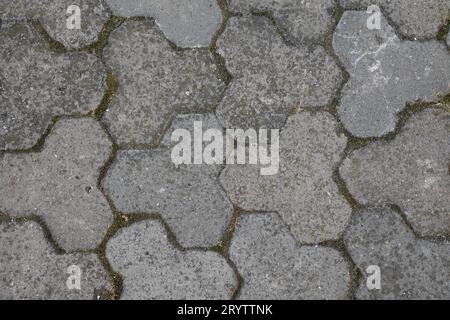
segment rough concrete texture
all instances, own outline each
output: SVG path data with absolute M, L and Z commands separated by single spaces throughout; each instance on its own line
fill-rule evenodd
M 96 186 L 99 171 L 108 158 L 111 151 L 111 143 L 99 125 L 92 119 L 59 120 L 47 138 L 41 152 L 35 153 L 5 153 L 0 158 L 0 212 L 16 217 L 35 215 L 42 218 L 48 227 L 55 241 L 65 250 L 94 249 L 99 245 L 107 230 L 112 220 L 112 214 L 107 202 Z
M 218 118 L 226 128 L 279 128 L 283 126 L 287 116 L 293 109 L 304 106 L 311 107 L 325 106 L 330 103 L 334 95 L 339 88 L 342 77 L 341 73 L 333 58 L 329 56 L 321 46 L 303 47 L 292 47 L 286 45 L 274 27 L 266 17 L 232 17 L 228 22 L 226 29 L 219 39 L 217 45 L 219 53 L 225 58 L 226 66 L 233 78 L 217 111 Z
M 384 203 L 393 204 L 399 206 L 417 233 L 424 236 L 449 235 L 450 227 L 450 199 L 449 195 L 450 187 L 449 162 L 450 156 L 450 113 L 438 109 L 425 111 L 413 116 L 397 136 L 391 141 L 374 143 L 352 153 L 343 163 L 340 172 L 347 185 L 350 192 L 360 204 L 380 205 Z
M 116 16 L 130 17 L 141 16 L 154 18 L 164 35 L 178 46 L 183 47 L 207 47 L 210 43 L 215 33 L 218 29 L 222 21 L 222 12 L 216 0 L 186 0 L 182 1 L 172 0 L 166 0 L 162 1 L 154 0 L 104 0 L 108 5 Z
M 25 222 L 21 223 L 0 223 L 0 300 L 18 300 L 29 299 L 38 300 L 57 299 L 84 300 L 104 298 L 112 289 L 109 279 L 98 258 L 95 254 L 70 254 L 58 255 L 44 236 L 42 228 L 36 222 Z M 67 281 L 71 274 L 70 266 L 78 266 L 81 272 L 80 285 L 80 290 L 68 288 Z
M 202 128 L 203 133 L 209 129 L 213 129 L 222 131 L 225 130 L 221 126 L 216 116 L 212 113 L 207 113 L 205 114 L 187 114 L 177 115 L 166 132 L 160 143 L 161 146 L 172 147 L 178 144 L 179 140 L 172 141 L 172 136 L 176 130 L 188 130 L 193 140 L 195 132 L 194 131 L 194 122 L 201 122 Z M 204 141 L 203 145 L 204 149 L 209 143 Z M 194 160 L 192 155 L 191 159 Z
M 417 300 L 430 299 L 434 300 L 439 299 L 448 300 L 450 296 L 450 271 L 448 267 L 450 263 L 450 242 L 439 243 L 418 239 L 404 222 L 398 213 L 388 208 L 362 210 L 356 214 L 345 233 L 344 240 L 350 254 L 364 276 L 361 280 L 359 288 L 356 293 L 356 299 L 390 299 L 399 300 L 406 299 Z M 376 266 L 380 268 L 381 289 L 368 290 L 367 284 L 371 275 L 365 272 L 368 266 Z
M 220 186 L 217 180 L 221 167 L 216 165 L 183 165 L 177 166 L 171 161 L 172 142 L 157 149 L 146 151 L 122 151 L 118 153 L 117 158 L 107 174 L 103 183 L 105 189 L 119 210 L 125 213 L 160 213 L 171 229 L 182 246 L 187 247 L 210 247 L 219 243 L 231 219 L 233 209 Z M 203 122 L 205 128 L 215 128 L 218 120 L 210 115 L 200 116 L 201 115 L 177 117 L 171 129 L 193 128 L 193 122 L 199 120 Z M 171 131 L 169 130 L 163 141 L 170 141 Z
M 332 0 L 261 0 L 229 0 L 229 8 L 232 13 L 236 13 L 248 15 L 254 13 L 267 13 L 271 14 L 275 21 L 277 27 L 281 28 L 285 37 L 290 40 L 296 43 L 300 43 L 305 41 L 323 41 L 326 33 L 330 31 L 334 23 L 333 12 L 336 8 L 336 3 Z
M 149 21 L 137 21 L 129 20 L 123 24 L 111 34 L 108 45 L 104 51 L 105 61 L 112 70 L 118 81 L 118 89 L 105 115 L 105 120 L 117 142 L 122 145 L 128 144 L 135 145 L 155 144 L 161 136 L 161 132 L 177 112 L 192 112 L 209 110 L 213 111 L 220 99 L 224 88 L 224 83 L 219 77 L 212 55 L 208 51 L 199 49 L 180 51 L 174 50 L 153 23 Z
M 450 0 L 38 0 L 0 0 L 0 299 L 89 299 L 96 298 L 169 299 L 386 299 L 449 298 L 448 247 L 450 224 L 450 102 L 450 39 L 447 34 Z M 279 169 L 274 158 L 273 166 L 220 164 L 230 153 L 218 151 L 212 164 L 175 165 L 171 155 L 181 156 L 179 129 L 191 136 L 191 160 L 200 145 L 206 155 L 222 143 L 207 129 L 255 129 L 280 128 Z M 367 264 L 380 264 L 382 291 L 372 291 L 365 287 Z M 67 268 L 74 263 L 82 268 L 81 291 L 66 290 Z M 369 30 L 367 7 L 374 2 L 382 8 L 381 30 Z M 81 30 L 67 29 L 68 5 L 81 6 Z M 194 122 L 202 121 L 203 141 L 193 139 Z M 264 131 L 260 131 L 258 161 L 265 152 Z M 268 152 L 277 144 L 271 139 Z
M 105 88 L 105 79 L 104 66 L 95 56 L 80 52 L 58 54 L 51 51 L 38 33 L 27 23 L 3 23 L 0 29 L 0 81 L 1 85 L 0 98 L 0 149 L 26 149 L 34 146 L 44 132 L 54 116 L 84 114 L 93 110 L 100 104 Z
M 108 11 L 101 0 L 17 0 L 13 1 L 7 0 L 0 0 L 0 19 L 3 21 L 15 20 L 14 21 L 30 19 L 36 20 L 40 22 L 48 34 L 55 40 L 61 43 L 68 49 L 78 49 L 94 43 L 98 40 L 98 36 L 109 17 Z M 67 28 L 69 18 L 69 26 L 72 21 L 70 17 L 75 13 L 69 6 L 74 5 L 79 6 L 80 12 L 80 29 Z
M 341 154 L 345 148 L 347 140 L 343 134 L 336 133 L 337 123 L 329 113 L 315 113 L 303 112 L 290 117 L 280 135 L 280 166 L 278 175 L 262 176 L 257 165 L 227 165 L 221 175 L 220 180 L 232 203 L 244 210 L 261 211 L 277 211 L 289 226 L 294 236 L 298 241 L 306 243 L 318 243 L 323 241 L 339 239 L 350 217 L 351 209 L 332 178 L 334 167 L 338 164 Z
M 407 41 L 401 41 L 383 16 L 381 30 L 369 30 L 366 25 L 367 13 L 359 11 L 346 11 L 337 27 L 333 40 L 333 47 L 350 75 L 350 79 L 344 87 L 338 113 L 346 129 L 353 135 L 359 137 L 378 137 L 388 134 L 394 130 L 398 121 L 397 114 L 404 109 L 407 103 L 412 103 L 418 100 L 427 101 L 435 101 L 439 95 L 446 95 L 450 90 L 450 54 L 444 44 L 436 41 L 421 42 Z
M 267 299 L 283 300 L 288 299 L 342 299 L 346 298 L 350 280 L 348 266 L 341 254 L 336 250 L 328 247 L 316 246 L 299 246 L 290 233 L 288 228 L 276 213 L 270 213 L 264 214 L 258 213 L 249 215 L 243 215 L 239 218 L 230 248 L 230 258 L 236 265 L 240 273 L 245 279 L 239 298 L 252 300 Z
M 202 299 L 230 299 L 237 282 L 236 277 L 232 269 L 227 263 L 225 259 L 215 252 L 207 251 L 181 251 L 175 248 L 169 241 L 166 231 L 159 221 L 143 221 L 123 229 L 108 242 L 106 252 L 107 257 L 111 264 L 112 268 L 124 276 L 122 299 L 191 299 L 195 300 Z
M 434 38 L 439 30 L 446 22 L 450 14 L 450 0 L 359 0 L 339 0 L 339 2 L 346 10 L 353 9 L 362 10 L 366 11 L 369 6 L 374 5 L 378 5 L 382 11 L 386 13 L 396 26 L 398 30 L 403 36 L 411 38 L 428 39 Z M 368 18 L 371 14 L 367 14 Z

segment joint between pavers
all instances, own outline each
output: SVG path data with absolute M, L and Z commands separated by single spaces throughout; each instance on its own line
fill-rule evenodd
M 58 245 L 58 243 L 54 240 L 52 235 L 48 227 L 43 218 L 33 214 L 29 215 L 26 215 L 18 217 L 12 216 L 5 212 L 0 212 L 0 224 L 14 223 L 18 223 L 33 222 L 37 223 L 41 228 L 45 238 L 51 246 L 54 251 L 56 255 L 61 255 L 69 253 Z M 78 251 L 71 252 L 72 253 L 92 253 L 92 251 L 88 252 L 86 251 L 82 252 Z
M 414 228 L 407 218 L 406 214 L 403 211 L 397 204 L 385 203 L 383 207 L 387 207 L 391 209 L 395 212 L 402 218 L 403 222 L 409 229 L 414 235 L 416 239 L 424 240 L 439 244 L 450 244 L 450 233 L 446 234 L 447 235 L 435 236 L 423 236 L 418 233 Z M 375 208 L 380 207 L 380 205 L 376 206 L 372 205 L 368 205 L 364 207 L 367 208 Z
M 227 88 L 231 82 L 233 77 L 226 67 L 226 63 L 225 58 L 220 55 L 217 51 L 217 42 L 218 40 L 225 30 L 229 19 L 231 15 L 226 0 L 217 0 L 217 1 L 222 12 L 222 21 L 219 27 L 214 34 L 208 49 L 210 51 L 214 58 L 218 73 L 225 85 L 225 89 L 221 96 L 220 102 L 222 100 L 224 95 Z

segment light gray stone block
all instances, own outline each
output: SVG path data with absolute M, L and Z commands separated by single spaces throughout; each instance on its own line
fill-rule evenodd
M 449 195 L 450 187 L 449 165 L 450 153 L 450 114 L 442 110 L 430 109 L 413 116 L 401 131 L 392 141 L 374 143 L 352 153 L 343 163 L 340 169 L 340 173 L 347 185 L 348 189 L 358 202 L 364 205 L 381 205 L 385 203 L 394 204 L 400 207 L 415 230 L 423 236 L 429 236 L 448 235 L 450 230 L 450 199 Z
M 344 236 L 344 240 L 349 253 L 363 275 L 359 288 L 356 293 L 356 298 L 361 299 L 382 300 L 380 299 L 395 300 L 409 299 L 414 300 L 435 300 L 439 299 L 446 300 L 450 299 L 450 272 L 448 267 L 450 263 L 450 244 L 446 242 L 440 243 L 418 239 L 403 221 L 399 214 L 388 208 L 362 210 L 355 215 Z M 374 272 L 366 273 L 368 266 L 378 266 L 380 271 L 380 289 L 369 289 L 366 282 L 372 283 Z
M 14 21 L 30 19 L 37 20 L 41 22 L 46 32 L 55 40 L 61 43 L 68 49 L 78 49 L 96 42 L 101 31 L 105 23 L 110 16 L 108 11 L 101 0 L 17 0 L 13 1 L 5 0 L 0 0 L 0 7 L 2 10 L 0 13 L 0 19 L 6 21 L 10 20 Z M 77 5 L 80 9 L 80 29 L 68 29 L 67 21 L 75 12 L 68 10 L 70 5 Z
M 335 10 L 336 3 L 332 0 L 261 0 L 229 0 L 229 8 L 231 12 L 248 15 L 252 13 L 262 13 L 269 12 L 273 17 L 278 27 L 282 29 L 286 38 L 296 43 L 300 43 L 304 41 L 323 41 L 327 32 L 331 31 L 334 22 L 333 15 L 333 10 Z
M 408 103 L 413 103 L 418 100 L 427 101 L 436 101 L 440 95 L 446 95 L 450 89 L 450 55 L 447 48 L 441 43 L 435 40 L 425 42 L 403 41 L 398 38 L 393 29 L 383 16 L 381 30 L 368 30 L 366 23 L 367 17 L 365 12 L 355 11 L 346 11 L 337 27 L 333 40 L 333 47 L 350 75 L 350 79 L 343 89 L 342 98 L 338 107 L 338 113 L 345 127 L 352 135 L 363 138 L 370 137 L 380 137 L 395 130 L 397 123 L 397 114 L 405 108 Z
M 51 122 L 52 118 L 59 115 L 73 115 L 86 114 L 96 109 L 100 103 L 106 88 L 104 66 L 95 56 L 81 52 L 74 52 L 59 54 L 52 52 L 42 38 L 28 23 L 3 23 L 0 29 L 0 81 L 1 85 L 0 96 L 0 150 L 9 149 L 25 149 L 33 147 Z
M 115 15 L 127 17 L 141 16 L 154 18 L 164 35 L 178 46 L 183 47 L 207 47 L 210 43 L 215 33 L 218 29 L 222 21 L 222 12 L 216 0 L 185 0 L 181 1 L 173 0 L 166 0 L 162 1 L 154 0 L 104 0 Z
M 91 118 L 62 120 L 58 121 L 47 138 L 41 152 L 37 153 L 5 153 L 0 158 L 0 211 L 15 217 L 34 215 L 41 217 L 47 225 L 55 241 L 65 250 L 93 249 L 97 248 L 105 234 L 112 220 L 112 213 L 106 200 L 97 188 L 97 180 L 100 169 L 109 157 L 112 145 L 98 123 Z
M 111 264 L 112 268 L 123 276 L 123 292 L 121 298 L 137 300 L 148 299 L 186 299 L 190 300 L 209 299 L 230 299 L 237 282 L 235 274 L 224 258 L 215 252 L 207 251 L 180 251 L 172 246 L 168 240 L 166 232 L 159 221 L 144 221 L 132 225 L 119 231 L 107 244 L 106 255 Z
M 230 248 L 230 258 L 236 265 L 244 280 L 240 293 L 239 298 L 254 300 L 267 299 L 284 300 L 313 299 L 345 299 L 349 289 L 350 276 L 347 263 L 339 252 L 333 248 L 318 246 L 299 246 L 289 232 L 288 228 L 276 213 L 269 213 L 265 214 L 258 213 L 240 215 Z
M 118 88 L 106 113 L 104 119 L 109 127 L 112 134 L 120 145 L 130 144 L 134 146 L 139 145 L 154 144 L 161 138 L 166 127 L 178 112 L 197 112 L 209 110 L 213 111 L 220 100 L 225 85 L 220 79 L 211 54 L 205 50 L 196 49 L 179 52 L 173 49 L 154 24 L 149 21 L 138 21 L 128 20 L 111 34 L 108 44 L 104 51 L 104 59 L 117 78 L 118 82 Z
M 232 203 L 244 210 L 259 211 L 277 211 L 289 226 L 295 238 L 302 243 L 318 243 L 323 241 L 339 239 L 351 215 L 351 208 L 339 191 L 332 178 L 333 170 L 346 146 L 347 138 L 342 134 L 337 134 L 337 122 L 330 114 L 303 112 L 290 117 L 281 133 L 279 151 L 280 166 L 278 174 L 264 176 L 260 174 L 259 165 L 227 165 L 221 175 L 220 180 Z
M 86 300 L 104 298 L 107 293 L 112 291 L 112 286 L 107 275 L 98 258 L 95 254 L 69 254 L 59 255 L 55 253 L 52 247 L 45 238 L 41 228 L 36 222 L 25 222 L 21 223 L 0 223 L 0 299 L 5 300 Z M 72 283 L 68 278 L 73 274 L 69 267 L 76 266 L 80 271 L 80 290 L 68 287 L 66 282 Z
M 332 57 L 328 56 L 322 46 L 302 47 L 287 46 L 274 27 L 266 17 L 231 17 L 225 30 L 218 40 L 218 52 L 225 58 L 226 66 L 233 78 L 216 113 L 223 126 L 227 128 L 279 128 L 283 126 L 289 113 L 296 108 L 325 106 L 330 103 L 340 86 L 342 79 L 342 74 Z
M 389 17 L 395 24 L 399 31 L 405 36 L 412 38 L 425 38 L 430 39 L 434 38 L 436 34 L 445 23 L 450 13 L 450 0 L 429 0 L 425 1 L 421 0 L 339 0 L 340 4 L 347 10 L 351 9 L 366 10 L 371 5 L 378 5 Z M 367 13 L 367 18 L 371 15 Z

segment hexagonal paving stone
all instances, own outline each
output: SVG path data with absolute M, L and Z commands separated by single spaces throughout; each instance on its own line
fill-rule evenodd
M 340 172 L 350 191 L 357 201 L 364 205 L 369 204 L 379 205 L 385 203 L 398 205 L 405 213 L 407 218 L 417 232 L 425 236 L 433 236 L 449 234 L 450 226 L 450 199 L 449 195 L 450 187 L 449 162 L 450 156 L 450 114 L 442 110 L 430 109 L 413 116 L 397 136 L 392 141 L 375 143 L 354 152 L 343 163 Z
M 446 20 L 450 14 L 450 0 L 359 0 L 339 0 L 340 4 L 346 9 L 352 9 L 365 10 L 372 5 L 378 5 L 389 17 L 395 24 L 398 29 L 404 36 L 422 38 L 434 38 L 439 29 L 445 24 Z M 367 14 L 367 18 L 372 14 Z
M 282 300 L 289 299 L 344 299 L 348 293 L 350 279 L 348 265 L 340 253 L 332 248 L 317 246 L 299 246 L 289 232 L 288 228 L 276 213 L 261 214 L 242 215 L 239 219 L 230 247 L 230 258 L 236 265 L 244 280 L 239 299 L 278 299 Z
M 105 234 L 112 220 L 112 213 L 106 200 L 96 186 L 99 171 L 107 159 L 111 151 L 112 144 L 97 122 L 88 118 L 82 119 L 61 120 L 57 122 L 51 133 L 47 138 L 42 151 L 38 153 L 5 153 L 0 158 L 0 212 L 17 217 L 32 215 L 36 215 L 42 218 L 48 226 L 53 238 L 64 250 L 94 249 L 98 246 Z
M 170 0 L 161 1 L 155 0 L 105 0 L 115 15 L 127 17 L 140 16 L 150 17 L 154 18 L 167 38 L 180 47 L 207 47 L 210 43 L 214 34 L 218 29 L 222 21 L 222 12 L 216 0 L 186 0 L 182 1 Z
M 295 42 L 302 42 L 306 40 L 319 41 L 323 41 L 326 33 L 330 31 L 334 23 L 332 11 L 335 9 L 336 3 L 332 0 L 238 0 L 229 0 L 229 10 L 234 13 L 245 14 L 269 12 L 273 17 L 278 27 L 282 29 L 286 38 Z
M 388 208 L 362 210 L 355 215 L 351 224 L 345 232 L 344 241 L 353 260 L 357 265 L 364 276 L 356 293 L 356 299 L 387 299 L 391 300 L 410 299 L 443 299 L 448 300 L 450 296 L 450 271 L 448 267 L 450 263 L 450 243 L 446 242 L 440 243 L 418 239 L 403 221 L 399 214 Z M 372 282 L 373 271 L 366 272 L 369 266 L 376 266 L 380 268 L 380 290 L 375 289 L 369 290 L 367 284 Z
M 217 181 L 221 167 L 217 165 L 176 165 L 172 162 L 171 155 L 173 143 L 163 144 L 160 148 L 146 151 L 121 151 L 108 172 L 103 183 L 106 191 L 111 197 L 114 203 L 121 212 L 133 214 L 137 212 L 160 213 L 182 245 L 188 247 L 208 247 L 216 245 L 220 240 L 231 219 L 232 213 L 232 207 Z M 205 128 L 214 128 L 217 124 L 217 119 L 209 115 L 196 115 L 187 117 L 181 115 L 174 123 L 163 139 L 163 142 L 170 141 L 171 133 L 175 128 L 193 128 L 193 122 L 199 120 L 203 122 Z
M 38 33 L 29 24 L 13 23 L 3 23 L 0 30 L 0 81 L 1 85 L 0 98 L 0 149 L 24 149 L 32 147 L 42 135 L 54 116 L 59 115 L 71 115 L 88 113 L 93 110 L 99 105 L 106 87 L 104 66 L 95 56 L 80 52 L 57 54 L 51 51 Z
M 165 230 L 159 221 L 143 221 L 121 230 L 107 243 L 106 255 L 111 264 L 112 268 L 123 276 L 123 288 L 122 299 L 187 299 L 191 300 L 206 299 L 230 299 L 237 282 L 236 277 L 232 269 L 220 255 L 214 252 L 206 251 L 180 251 L 172 246 L 169 241 Z
M 350 79 L 343 89 L 342 97 L 338 110 L 339 115 L 346 129 L 356 137 L 379 137 L 387 134 L 395 129 L 397 122 L 397 114 L 404 109 L 407 103 L 411 103 L 417 100 L 432 101 L 437 99 L 439 95 L 449 93 L 450 75 L 450 54 L 444 44 L 435 40 L 426 42 L 401 41 L 383 16 L 382 21 L 382 26 L 380 30 L 369 30 L 366 25 L 367 13 L 358 11 L 349 11 L 344 13 L 334 35 L 333 44 L 335 50 L 350 75 Z
M 34 222 L 25 222 L 21 223 L 0 223 L 0 299 L 4 300 L 43 299 L 75 299 L 101 299 L 109 292 L 113 292 L 109 279 L 98 258 L 95 254 L 69 254 L 59 255 L 55 253 L 52 247 L 46 239 L 40 226 Z M 76 273 L 69 268 L 76 265 L 80 270 L 80 290 L 70 289 L 67 285 L 70 275 Z
M 333 96 L 337 91 L 342 80 L 341 72 L 332 58 L 326 54 L 325 50 L 319 46 L 314 46 L 308 49 L 287 46 L 277 32 L 275 28 L 266 17 L 247 17 L 243 18 L 231 17 L 224 32 L 220 37 L 217 44 L 219 53 L 225 58 L 226 65 L 233 78 L 216 113 L 222 124 L 227 128 L 279 128 L 283 126 L 287 116 L 293 109 L 303 106 L 311 107 L 324 106 L 331 102 Z
M 153 23 L 149 21 L 135 21 L 129 20 L 124 23 L 110 35 L 108 46 L 104 49 L 104 57 L 106 62 L 112 69 L 118 80 L 118 89 L 105 115 L 105 119 L 113 135 L 119 144 L 126 144 L 139 145 L 156 143 L 161 136 L 161 132 L 176 112 L 191 112 L 213 110 L 220 100 L 224 87 L 223 81 L 219 79 L 218 73 L 211 54 L 205 50 L 198 49 L 179 51 L 174 50 Z
M 333 171 L 340 159 L 340 155 L 345 149 L 347 140 L 345 136 L 337 133 L 337 122 L 329 113 L 315 113 L 303 112 L 290 117 L 281 133 L 280 142 L 280 166 L 279 173 L 271 176 L 261 176 L 258 165 L 228 165 L 221 175 L 220 180 L 231 200 L 234 204 L 245 210 L 268 211 L 277 211 L 289 226 L 295 238 L 301 242 L 310 243 L 317 243 L 328 240 L 335 240 L 340 237 L 351 215 L 351 208 L 339 191 L 332 178 Z
M 0 0 L 0 6 L 2 10 L 0 17 L 3 21 L 14 20 L 23 20 L 30 19 L 39 20 L 42 24 L 46 32 L 55 40 L 61 43 L 68 49 L 78 49 L 93 43 L 97 41 L 104 24 L 109 19 L 109 14 L 101 0 L 17 0 L 13 1 L 5 0 Z M 80 29 L 76 29 L 72 28 L 71 17 L 74 13 L 69 6 L 74 5 L 79 6 L 80 12 Z M 70 30 L 67 26 L 71 26 Z

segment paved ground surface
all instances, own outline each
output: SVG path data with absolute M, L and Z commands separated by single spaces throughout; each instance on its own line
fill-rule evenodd
M 450 299 L 450 0 L 218 0 L 155 1 L 151 0 L 0 0 L 0 299 Z M 277 175 L 263 176 L 258 165 L 175 165 L 170 158 L 172 148 L 171 135 L 177 128 L 192 130 L 194 121 L 202 121 L 205 128 L 280 128 L 280 167 Z M 81 30 L 68 30 L 66 7 L 74 4 L 81 8 Z M 369 30 L 367 7 L 374 3 L 381 8 L 380 29 Z M 380 289 L 366 285 L 377 282 L 373 267 L 379 268 Z

